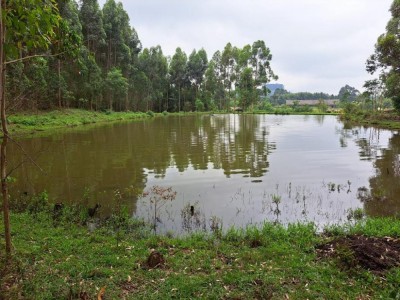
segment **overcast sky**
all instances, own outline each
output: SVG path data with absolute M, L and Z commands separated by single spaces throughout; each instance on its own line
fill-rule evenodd
M 144 48 L 160 45 L 165 55 L 173 55 L 177 47 L 181 47 L 188 55 L 195 49 L 205 48 L 210 59 L 215 51 L 223 49 L 227 43 L 231 42 L 233 46 L 242 47 L 257 40 L 264 40 L 273 55 L 271 66 L 279 78 L 278 82 L 284 84 L 286 89 L 293 92 L 305 91 L 337 94 L 342 86 L 348 84 L 362 90 L 363 81 L 372 78 L 365 72 L 365 61 L 372 52 L 378 36 L 383 33 L 390 17 L 389 8 L 393 0 L 246 0 L 122 0 L 124 8 L 130 16 L 131 24 L 137 31 Z M 106 0 L 99 0 L 100 6 L 104 4 Z

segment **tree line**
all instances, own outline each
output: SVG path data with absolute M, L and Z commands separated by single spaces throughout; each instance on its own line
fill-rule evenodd
M 260 87 L 271 80 L 277 78 L 270 66 L 272 55 L 265 42 L 260 40 L 240 48 L 228 43 L 223 50 L 215 52 L 210 60 L 204 49 L 194 50 L 188 55 L 178 47 L 172 57 L 164 55 L 160 45 L 143 49 L 137 32 L 130 24 L 130 19 L 121 2 L 107 0 L 102 9 L 97 0 L 64 1 L 56 1 L 61 19 L 55 31 L 56 36 L 46 51 L 48 55 L 35 57 L 35 54 L 43 53 L 42 49 L 36 51 L 18 44 L 18 36 L 15 36 L 16 47 L 12 53 L 16 58 L 31 56 L 29 60 L 20 60 L 7 66 L 6 83 L 6 97 L 10 100 L 7 109 L 11 111 L 63 108 L 80 108 L 97 110 L 130 111 L 180 111 L 226 109 L 233 105 L 246 108 L 254 104 L 262 93 L 267 92 Z

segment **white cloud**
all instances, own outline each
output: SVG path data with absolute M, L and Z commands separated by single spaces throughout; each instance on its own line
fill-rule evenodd
M 130 16 L 132 25 L 137 30 L 144 47 L 161 45 L 165 55 L 172 55 L 178 46 L 189 54 L 194 49 L 205 48 L 210 58 L 216 50 L 222 50 L 229 41 L 238 48 L 258 40 L 264 40 L 271 50 L 273 55 L 272 67 L 279 76 L 282 83 L 291 91 L 320 91 L 336 94 L 343 85 L 350 84 L 361 90 L 364 81 L 370 77 L 365 71 L 365 61 L 372 52 L 377 38 L 383 32 L 390 17 L 388 10 L 393 0 L 338 0 L 334 1 L 320 0 L 250 0 L 246 1 L 236 0 L 172 0 L 168 1 L 162 0 L 122 0 L 124 7 Z M 100 6 L 104 4 L 105 0 L 100 0 Z

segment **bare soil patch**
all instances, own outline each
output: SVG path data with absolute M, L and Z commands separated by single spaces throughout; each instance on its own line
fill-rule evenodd
M 359 266 L 368 270 L 379 273 L 383 272 L 394 267 L 400 267 L 400 239 L 388 237 L 376 238 L 378 237 L 368 237 L 360 235 L 351 235 L 349 236 L 341 237 L 316 247 L 319 257 L 335 257 L 339 259 L 341 263 L 348 267 L 355 267 Z

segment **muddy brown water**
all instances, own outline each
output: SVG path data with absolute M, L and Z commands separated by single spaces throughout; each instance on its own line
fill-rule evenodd
M 400 214 L 400 132 L 373 128 L 353 127 L 343 124 L 334 116 L 219 115 L 157 117 L 151 120 L 106 124 L 60 131 L 46 137 L 20 138 L 19 143 L 36 161 L 45 173 L 27 161 L 11 174 L 17 180 L 9 186 L 14 199 L 27 193 L 33 194 L 46 190 L 53 201 L 88 205 L 101 204 L 100 214 L 106 215 L 120 206 L 126 206 L 132 214 L 153 221 L 155 217 L 153 205 L 150 196 L 142 197 L 142 192 L 155 186 L 170 187 L 177 193 L 173 201 L 159 202 L 157 208 L 157 224 L 160 229 L 177 231 L 199 229 L 257 224 L 267 221 L 286 223 L 313 221 L 321 226 L 348 221 L 349 211 L 361 208 L 370 216 L 391 216 Z M 16 145 L 10 144 L 9 170 L 15 168 L 26 158 Z

